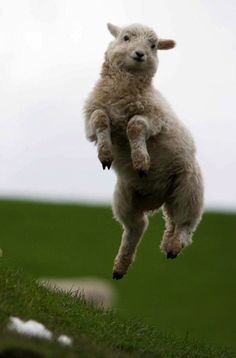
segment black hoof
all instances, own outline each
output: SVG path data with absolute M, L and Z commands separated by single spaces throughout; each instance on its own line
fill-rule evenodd
M 168 252 L 167 255 L 167 259 L 175 259 L 177 256 L 178 255 L 171 252 Z
M 140 178 L 145 177 L 147 177 L 148 176 L 148 172 L 144 170 L 138 170 L 138 174 Z
M 113 278 L 114 280 L 118 280 L 122 278 L 123 276 L 124 275 L 118 272 L 114 271 L 113 274 Z
M 111 168 L 111 162 L 109 161 L 102 161 L 102 166 L 104 171 L 105 170 L 107 166 L 108 170 Z

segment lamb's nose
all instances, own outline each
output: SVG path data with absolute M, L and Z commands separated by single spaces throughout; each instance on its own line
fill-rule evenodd
M 135 53 L 138 58 L 142 58 L 144 55 L 145 54 L 141 51 L 135 51 Z

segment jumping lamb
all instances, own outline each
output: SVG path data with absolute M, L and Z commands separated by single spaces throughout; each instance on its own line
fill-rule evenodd
M 136 249 L 148 225 L 148 214 L 162 207 L 165 219 L 166 227 L 160 247 L 168 259 L 173 259 L 177 257 L 183 248 L 190 244 L 193 233 L 201 219 L 203 208 L 203 184 L 201 172 L 195 157 L 196 150 L 192 136 L 175 114 L 160 92 L 154 88 L 152 81 L 158 66 L 157 50 L 167 50 L 173 48 L 176 43 L 172 40 L 159 38 L 153 30 L 137 23 L 123 28 L 108 23 L 108 29 L 115 39 L 110 44 L 106 52 L 100 78 L 85 104 L 85 127 L 88 140 L 95 142 L 98 150 L 98 157 L 102 165 L 103 169 L 112 167 L 117 175 L 117 182 L 114 194 L 113 205 L 113 212 L 116 219 L 120 222 L 124 229 L 120 247 L 114 262 L 113 273 L 113 279 L 121 279 L 127 272 L 130 265 L 134 260 Z

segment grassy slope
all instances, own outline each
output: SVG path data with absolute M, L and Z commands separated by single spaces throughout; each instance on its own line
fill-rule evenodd
M 235 357 L 234 353 L 229 350 L 203 346 L 197 342 L 192 342 L 188 339 L 180 340 L 176 339 L 172 336 L 163 334 L 158 330 L 134 321 L 124 321 L 112 312 L 103 313 L 87 305 L 83 301 L 59 292 L 51 292 L 40 286 L 33 280 L 21 272 L 11 268 L 8 260 L 0 259 L 0 333 L 1 337 L 0 344 L 0 357 L 10 357 L 9 353 L 4 355 L 3 351 L 9 349 L 25 349 L 39 353 L 41 357 L 115 357 L 171 357 L 175 358 L 182 357 L 229 357 Z M 6 328 L 10 315 L 18 316 L 23 319 L 35 319 L 41 322 L 57 336 L 63 333 L 73 337 L 73 346 L 69 348 L 61 347 L 56 341 L 50 342 L 38 339 L 31 339 L 15 334 L 11 334 Z M 31 356 L 24 353 L 23 358 Z
M 129 273 L 123 280 L 114 283 L 118 293 L 118 312 L 125 317 L 143 317 L 145 321 L 153 324 L 157 327 L 182 336 L 196 337 L 209 342 L 214 342 L 236 347 L 236 334 L 235 330 L 236 312 L 235 308 L 236 296 L 235 278 L 236 270 L 235 254 L 236 246 L 235 236 L 236 228 L 236 216 L 232 214 L 215 214 L 211 213 L 205 215 L 203 220 L 194 237 L 194 244 L 188 250 L 175 261 L 166 260 L 158 248 L 163 228 L 163 224 L 160 215 L 151 218 L 151 224 L 139 249 L 136 261 Z M 111 210 L 107 208 L 96 208 L 72 205 L 43 204 L 26 202 L 2 201 L 0 205 L 0 215 L 2 223 L 0 229 L 0 243 L 5 255 L 36 277 L 43 276 L 65 277 L 78 276 L 96 276 L 110 279 L 112 262 L 119 245 L 121 230 L 118 224 L 112 219 Z

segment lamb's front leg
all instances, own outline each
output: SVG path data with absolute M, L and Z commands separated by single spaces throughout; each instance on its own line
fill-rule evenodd
M 134 169 L 139 173 L 140 177 L 147 175 L 150 168 L 150 158 L 149 154 L 147 150 L 146 141 L 150 135 L 150 130 L 148 122 L 145 117 L 138 115 L 134 115 L 129 122 L 127 128 L 127 135 L 129 140 L 131 151 L 131 156 Z
M 112 150 L 112 146 L 110 128 L 110 122 L 108 117 L 104 111 L 100 110 L 95 110 L 92 114 L 90 119 L 91 123 L 91 124 L 96 135 L 97 146 L 98 150 L 98 157 L 100 161 L 102 164 L 103 169 L 107 168 L 110 169 L 113 159 Z

